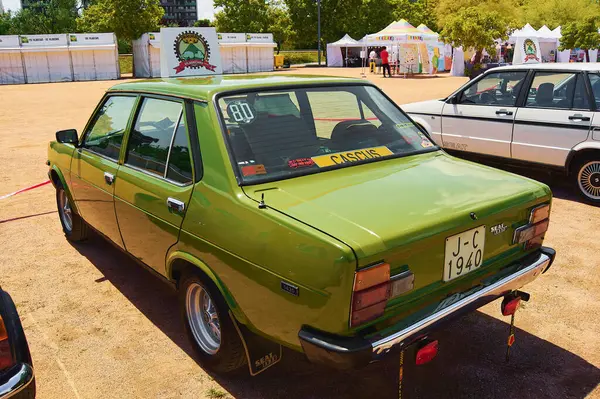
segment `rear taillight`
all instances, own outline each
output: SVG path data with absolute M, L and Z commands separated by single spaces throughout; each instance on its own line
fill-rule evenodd
M 428 363 L 436 357 L 438 353 L 438 341 L 436 340 L 428 343 L 424 345 L 417 351 L 416 356 L 416 365 L 422 365 Z
M 351 309 L 350 326 L 354 327 L 381 316 L 384 312 L 386 304 L 391 292 L 390 277 L 390 266 L 386 263 L 381 263 L 356 272 L 355 275 Z
M 14 361 L 7 332 L 6 327 L 3 320 L 0 315 L 0 370 L 7 368 L 14 365 Z
M 515 230 L 513 241 L 513 244 L 525 244 L 526 249 L 532 249 L 541 246 L 543 241 L 543 237 L 549 226 L 549 220 L 550 206 L 547 204 L 532 209 L 528 224 Z

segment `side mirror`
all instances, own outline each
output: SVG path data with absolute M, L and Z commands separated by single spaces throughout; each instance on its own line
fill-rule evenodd
M 69 144 L 73 144 L 77 145 L 78 143 L 78 137 L 77 130 L 75 129 L 66 129 L 68 130 L 64 130 L 58 131 L 56 133 L 56 140 L 60 143 Z

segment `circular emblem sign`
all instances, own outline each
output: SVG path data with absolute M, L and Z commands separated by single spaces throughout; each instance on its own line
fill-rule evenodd
M 525 59 L 524 61 L 526 62 L 534 60 L 539 62 L 539 60 L 537 56 L 537 47 L 534 41 L 530 39 L 525 39 L 523 44 L 523 48 L 525 55 Z
M 193 31 L 184 31 L 175 38 L 174 45 L 174 52 L 176 57 L 180 63 L 175 69 L 176 73 L 179 73 L 188 68 L 196 69 L 203 68 L 214 72 L 216 67 L 210 64 L 210 48 L 205 38 L 200 34 Z

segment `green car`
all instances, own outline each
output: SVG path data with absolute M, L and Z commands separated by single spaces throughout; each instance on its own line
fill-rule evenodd
M 75 130 L 61 130 L 49 147 L 49 175 L 55 187 L 60 219 L 66 237 L 74 242 L 86 239 L 90 227 L 174 286 L 180 292 L 180 305 L 186 330 L 202 364 L 218 372 L 229 372 L 247 364 L 254 375 L 279 361 L 282 346 L 303 352 L 310 361 L 344 369 L 365 365 L 389 353 L 410 348 L 432 348 L 427 337 L 436 332 L 441 324 L 498 298 L 505 298 L 503 312 L 510 315 L 527 295 L 517 290 L 548 270 L 556 253 L 541 244 L 549 222 L 551 193 L 548 187 L 532 180 L 449 156 L 376 86 L 362 80 L 320 77 L 279 76 L 233 76 L 152 80 L 115 85 L 103 97 L 79 138 Z

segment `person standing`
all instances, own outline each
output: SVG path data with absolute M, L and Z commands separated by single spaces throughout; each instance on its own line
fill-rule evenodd
M 375 72 L 377 54 L 374 49 L 370 52 L 369 56 L 370 62 L 370 72 L 373 73 Z
M 389 63 L 389 54 L 387 51 L 387 47 L 383 47 L 383 49 L 380 53 L 383 71 L 383 77 L 386 77 L 386 69 L 389 77 L 391 77 L 391 71 Z

